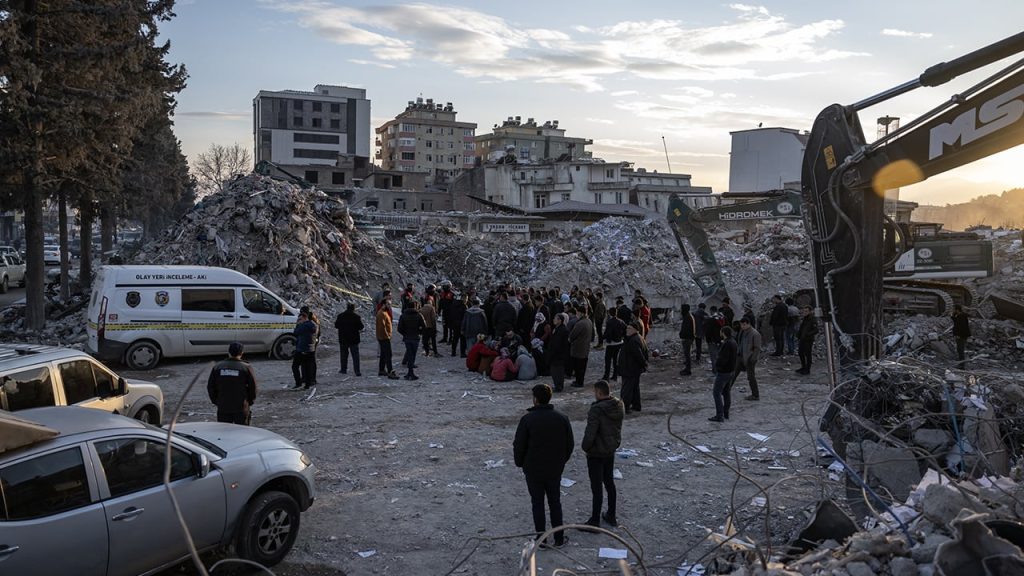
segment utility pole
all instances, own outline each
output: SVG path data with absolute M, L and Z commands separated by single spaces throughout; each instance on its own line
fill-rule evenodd
M 663 146 L 664 150 L 669 173 L 672 173 L 671 164 L 669 158 L 669 156 L 667 150 L 667 145 L 665 139 L 666 138 L 662 135 Z

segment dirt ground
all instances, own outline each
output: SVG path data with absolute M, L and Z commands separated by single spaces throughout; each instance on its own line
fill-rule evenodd
M 317 394 L 307 401 L 303 393 L 283 389 L 291 380 L 289 363 L 252 358 L 260 386 L 252 422 L 297 442 L 315 461 L 318 495 L 311 509 L 303 514 L 300 535 L 289 557 L 273 571 L 282 576 L 345 574 L 516 574 L 533 525 L 524 477 L 512 459 L 512 442 L 517 422 L 531 404 L 530 387 L 538 381 L 498 383 L 466 371 L 463 358 L 417 358 L 419 382 L 376 377 L 376 344 L 370 334 L 362 344 L 362 377 L 339 375 L 339 354 L 331 339 L 318 352 L 319 382 Z M 649 346 L 662 352 L 641 380 L 643 411 L 626 416 L 622 448 L 636 454 L 617 457 L 620 528 L 613 530 L 641 552 L 650 574 L 674 575 L 682 560 L 707 563 L 708 530 L 721 531 L 734 497 L 737 524 L 757 543 L 785 544 L 806 520 L 809 509 L 821 495 L 840 490 L 815 463 L 812 433 L 829 386 L 820 360 L 809 376 L 796 375 L 796 357 L 762 358 L 759 368 L 760 402 L 744 400 L 748 392 L 743 376 L 734 388 L 731 420 L 721 424 L 706 421 L 713 413 L 710 364 L 706 358 L 690 377 L 681 377 L 675 328 L 656 324 Z M 589 515 L 591 499 L 584 454 L 578 449 L 593 393 L 589 386 L 557 394 L 552 404 L 570 417 L 578 445 L 562 477 L 576 483 L 561 490 L 565 522 L 583 522 Z M 168 416 L 195 372 L 203 371 L 202 379 L 185 402 L 182 421 L 212 420 L 216 417 L 203 389 L 210 365 L 207 360 L 166 362 L 152 372 L 126 374 L 158 382 L 164 390 Z M 538 552 L 538 574 L 560 567 L 576 570 L 610 568 L 613 561 L 597 557 L 599 547 L 626 548 L 609 536 L 572 531 L 565 549 Z M 768 529 L 763 506 L 750 502 L 757 489 L 712 456 L 737 464 L 750 479 L 766 486 L 789 478 L 770 492 Z M 602 375 L 603 350 L 591 352 L 587 383 Z M 700 447 L 697 451 L 668 433 L 669 416 L 673 432 Z M 396 364 L 400 362 L 402 343 L 394 342 Z M 762 443 L 747 433 L 769 436 Z

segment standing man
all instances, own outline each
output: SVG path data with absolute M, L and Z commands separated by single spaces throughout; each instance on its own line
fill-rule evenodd
M 641 411 L 641 403 L 639 383 L 641 374 L 647 370 L 648 360 L 648 351 L 646 343 L 641 334 L 641 325 L 639 320 L 635 320 L 626 326 L 626 339 L 619 353 L 618 366 L 619 374 L 622 379 L 622 400 L 625 405 L 625 412 L 629 414 L 632 410 Z
M 375 321 L 375 333 L 379 348 L 379 367 L 378 376 L 385 376 L 391 379 L 397 379 L 398 377 L 393 368 L 391 340 L 393 331 L 393 327 L 390 294 L 386 294 L 383 298 L 378 308 Z
M 550 513 L 552 529 L 561 526 L 563 521 L 560 499 L 560 481 L 564 467 L 570 456 L 574 445 L 573 433 L 569 419 L 550 404 L 552 389 L 544 383 L 532 387 L 533 405 L 521 419 L 516 430 L 513 448 L 515 465 L 523 469 L 531 501 L 534 524 L 538 536 L 546 530 L 544 501 L 546 496 Z M 554 534 L 554 546 L 561 547 L 567 541 L 563 530 Z
M 729 297 L 724 298 L 720 307 L 719 311 L 723 316 L 725 321 L 724 325 L 732 327 L 734 320 L 735 312 L 731 306 L 731 301 Z
M 611 526 L 617 526 L 616 515 L 616 500 L 617 494 L 613 476 L 615 452 L 621 443 L 621 430 L 625 412 L 623 402 L 619 399 L 611 396 L 608 381 L 600 380 L 594 384 L 595 401 L 589 407 L 587 424 L 581 446 L 587 457 L 587 466 L 592 494 L 592 512 L 590 517 L 585 523 L 592 526 L 599 526 L 601 517 Z M 603 516 L 601 515 L 603 488 L 608 494 L 608 508 Z
M 441 283 L 441 290 L 437 306 L 437 310 L 443 326 L 441 343 L 455 343 L 452 339 L 453 326 L 450 320 L 451 318 L 450 313 L 451 307 L 456 301 L 455 295 L 449 282 L 446 281 Z
M 799 308 L 792 297 L 787 297 L 785 301 L 788 313 L 788 321 L 785 332 L 786 348 L 786 354 L 793 355 L 796 351 L 798 339 L 797 334 L 802 318 Z
M 798 351 L 801 367 L 795 372 L 805 375 L 809 374 L 812 360 L 812 351 L 815 337 L 818 332 L 818 327 L 816 318 L 811 313 L 811 307 L 805 304 L 800 311 L 800 323 L 797 331 L 798 347 Z
M 713 397 L 716 413 L 714 417 L 708 419 L 713 422 L 722 422 L 728 418 L 731 404 L 731 389 L 733 384 L 737 361 L 737 345 L 733 337 L 732 327 L 721 327 L 721 342 L 713 368 L 714 372 Z
M 250 408 L 256 397 L 257 389 L 255 376 L 250 364 L 242 360 L 243 346 L 240 342 L 232 342 L 228 348 L 229 358 L 218 362 L 213 368 L 209 376 L 207 389 L 210 400 L 217 406 L 217 421 L 243 425 L 249 425 L 251 417 Z
M 953 327 L 953 334 L 956 339 L 956 344 L 958 363 L 958 369 L 965 369 L 966 365 L 965 355 L 967 338 L 970 338 L 971 334 L 968 316 L 960 304 L 956 304 L 952 315 Z
M 724 318 L 718 311 L 717 307 L 712 306 L 710 315 L 705 319 L 703 333 L 703 337 L 706 342 L 712 365 L 712 370 L 714 373 L 714 367 L 717 362 L 717 357 L 722 340 L 721 331 L 724 324 Z
M 568 316 L 563 312 L 556 315 L 553 322 L 554 327 L 547 348 L 547 361 L 552 379 L 555 392 L 562 392 L 564 388 L 565 366 L 569 359 L 569 333 L 565 323 Z
M 420 308 L 420 313 L 423 318 L 424 322 L 423 336 L 424 356 L 430 356 L 432 352 L 435 357 L 438 356 L 437 343 L 437 332 L 436 328 L 437 320 L 437 314 L 431 298 L 425 298 L 423 304 Z
M 494 305 L 492 315 L 492 335 L 499 337 L 505 334 L 507 330 L 515 328 L 517 317 L 517 312 L 515 307 L 508 300 L 508 294 L 503 289 L 498 296 L 498 300 Z
M 604 334 L 606 344 L 605 351 L 604 370 L 602 380 L 613 380 L 617 379 L 619 373 L 618 368 L 618 356 L 626 335 L 626 326 L 624 322 L 617 317 L 617 308 L 613 308 L 609 309 Z
M 444 320 L 445 330 L 447 330 L 451 345 L 451 356 L 455 357 L 459 349 L 459 357 L 466 357 L 466 343 L 463 337 L 461 330 L 462 323 L 467 310 L 468 296 L 462 295 L 461 297 L 452 300 L 445 312 L 446 316 Z
M 404 309 L 400 317 L 397 330 L 402 335 L 406 350 L 402 364 L 407 367 L 407 373 L 403 378 L 407 380 L 419 380 L 414 371 L 417 351 L 420 341 L 420 337 L 425 327 L 424 319 L 418 310 L 418 303 L 413 299 Z
M 317 334 L 317 327 L 306 312 L 300 312 L 294 332 L 296 339 L 296 345 L 295 354 L 298 358 L 298 379 L 292 389 L 309 389 L 315 386 L 316 379 L 315 372 L 314 340 Z M 293 376 L 296 372 L 296 363 L 293 359 Z
M 786 328 L 789 323 L 789 316 L 788 307 L 779 295 L 774 295 L 772 298 L 773 307 L 771 313 L 769 323 L 772 329 L 775 348 L 772 357 L 778 357 L 783 356 L 785 349 L 785 336 Z
M 682 350 L 685 363 L 684 368 L 680 371 L 680 375 L 685 376 L 691 375 L 692 361 L 691 353 L 693 344 L 697 334 L 696 320 L 694 316 L 690 311 L 690 306 L 687 304 L 682 304 L 681 309 L 681 325 L 679 335 L 682 341 Z
M 335 327 L 338 331 L 338 339 L 340 347 L 340 374 L 347 374 L 348 357 L 351 355 L 354 374 L 361 377 L 359 355 L 360 332 L 364 329 L 364 324 L 356 312 L 354 303 L 348 303 L 345 311 L 338 315 L 335 322 Z
M 741 371 L 746 372 L 751 394 L 745 399 L 755 401 L 759 400 L 759 391 L 756 376 L 756 364 L 759 358 L 762 344 L 761 334 L 753 327 L 749 318 L 743 317 L 740 321 L 740 329 L 738 337 L 738 360 L 736 370 L 733 376 L 733 383 Z
M 585 306 L 578 309 L 579 318 L 572 327 L 569 334 L 570 358 L 575 379 L 572 386 L 578 388 L 583 387 L 591 344 L 593 337 L 593 324 L 587 315 Z
M 695 347 L 694 360 L 699 366 L 701 361 L 702 349 L 702 344 L 704 333 L 704 324 L 708 317 L 706 310 L 706 304 L 702 302 L 698 304 L 697 311 L 693 313 L 695 321 Z
M 606 319 L 608 315 L 608 311 L 604 299 L 603 291 L 597 290 L 594 294 L 592 306 L 593 310 L 593 319 L 597 335 L 597 340 L 596 349 L 603 349 L 605 340 L 604 333 Z

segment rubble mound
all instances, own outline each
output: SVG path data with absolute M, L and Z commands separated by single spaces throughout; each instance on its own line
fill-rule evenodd
M 163 232 L 159 238 L 143 246 L 130 260 L 137 264 L 200 265 L 225 267 L 247 274 L 294 305 L 308 304 L 315 309 L 326 310 L 340 299 L 364 296 L 383 281 L 404 276 L 404 268 L 392 254 L 355 228 L 345 202 L 315 189 L 303 189 L 297 185 L 254 173 L 234 179 L 221 191 L 208 196 Z

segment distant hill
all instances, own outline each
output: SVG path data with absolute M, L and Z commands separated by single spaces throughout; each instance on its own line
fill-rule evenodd
M 947 230 L 963 230 L 969 226 L 982 224 L 994 227 L 1024 228 L 1024 188 L 1015 188 L 998 195 L 993 194 L 977 197 L 965 203 L 936 206 L 922 205 L 913 212 L 913 220 L 921 222 L 942 222 Z

